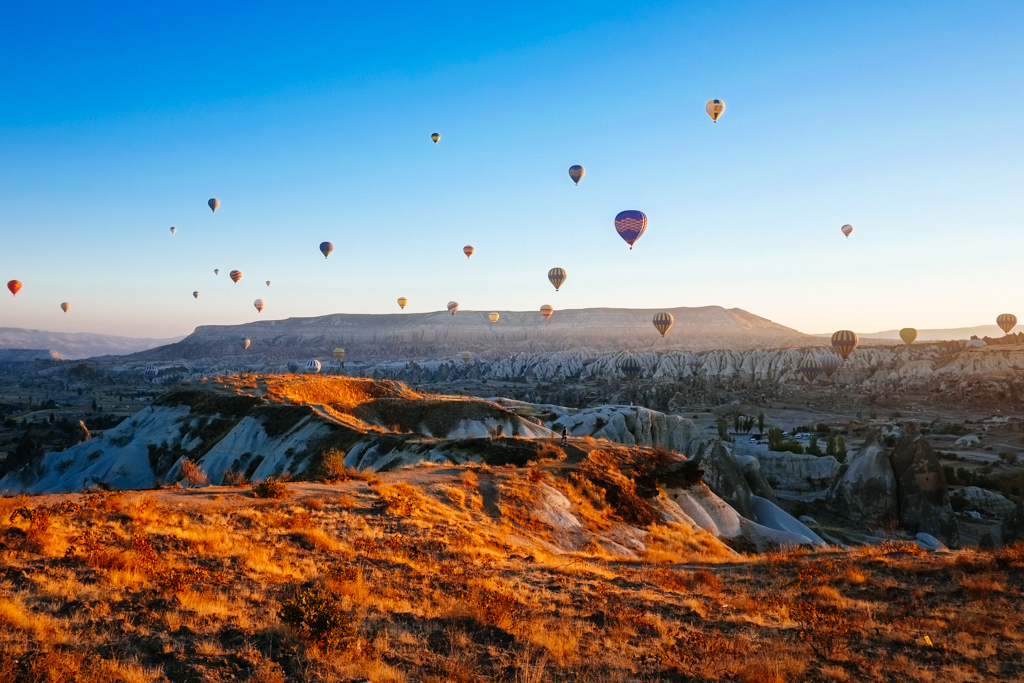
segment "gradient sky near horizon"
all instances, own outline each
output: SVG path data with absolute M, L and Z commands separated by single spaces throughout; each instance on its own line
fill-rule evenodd
M 618 3 L 577 1 L 524 4 L 240 3 L 7 3 L 0 12 L 0 278 L 24 281 L 20 295 L 0 294 L 0 326 L 159 337 L 187 334 L 197 326 L 345 312 L 397 313 L 396 297 L 409 297 L 407 312 L 440 310 L 453 298 L 466 309 L 735 306 L 805 332 L 953 327 L 992 323 L 999 312 L 1024 316 L 1021 257 L 1024 252 L 1024 4 L 1017 2 L 734 2 Z M 613 217 L 622 209 L 640 209 L 650 217 L 647 231 L 631 252 L 613 230 Z M 713 125 L 703 106 L 714 97 L 728 104 L 720 123 Z M 554 265 L 568 270 L 568 281 L 557 294 L 545 278 Z M 587 169 L 577 188 L 566 171 L 577 162 Z M 324 239 L 336 246 L 328 260 L 317 249 Z M 223 202 L 215 215 L 205 205 L 211 196 Z M 245 274 L 236 286 L 226 276 L 232 268 Z M 268 303 L 261 315 L 251 305 L 258 296 Z M 465 243 L 477 247 L 470 261 L 461 254 Z M 849 240 L 839 230 L 845 222 L 856 228 Z

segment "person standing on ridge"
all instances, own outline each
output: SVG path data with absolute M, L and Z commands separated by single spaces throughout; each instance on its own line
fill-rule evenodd
M 564 426 L 562 432 L 562 436 L 561 445 L 566 447 L 567 443 L 567 438 L 568 436 L 567 427 Z

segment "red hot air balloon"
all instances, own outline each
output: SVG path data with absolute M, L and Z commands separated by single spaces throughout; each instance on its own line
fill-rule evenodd
M 7 288 L 11 291 L 12 295 L 16 295 L 21 290 L 23 285 L 20 281 L 16 280 L 12 280 L 7 283 Z
M 228 274 L 231 280 L 236 283 L 242 278 L 242 272 L 238 270 L 233 270 Z
M 258 299 L 254 301 L 254 305 L 258 312 L 262 312 L 265 306 L 265 303 L 263 299 Z
M 647 226 L 647 217 L 643 212 L 635 210 L 627 210 L 619 213 L 615 218 L 615 228 L 621 238 L 629 244 L 631 250 L 636 240 L 637 241 L 645 231 Z
M 458 302 L 450 301 L 447 305 L 447 309 L 453 317 L 458 310 L 459 310 L 459 306 Z
M 471 257 L 475 250 L 473 246 L 469 245 L 466 245 L 463 249 L 464 254 L 466 255 L 467 259 Z
M 853 230 L 853 226 L 849 224 L 846 224 L 842 226 L 841 230 L 845 237 L 849 237 Z

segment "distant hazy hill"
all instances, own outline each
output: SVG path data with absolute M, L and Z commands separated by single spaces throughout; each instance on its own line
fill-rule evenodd
M 1003 332 L 997 325 L 981 325 L 983 326 L 941 329 L 918 329 L 917 342 L 927 341 L 966 340 L 974 336 L 981 338 L 986 336 L 993 337 L 1003 337 Z M 899 340 L 899 330 L 888 330 L 874 333 L 857 333 L 861 339 Z M 831 337 L 832 332 L 813 335 L 819 337 Z M 1019 331 L 1015 328 L 1014 332 Z
M 106 355 L 123 355 L 164 345 L 177 339 L 159 339 L 135 338 L 85 333 L 64 333 L 16 328 L 0 328 L 0 349 L 44 349 L 54 351 L 64 358 L 77 359 Z
M 381 315 L 340 314 L 320 317 L 257 322 L 235 326 L 203 326 L 178 343 L 134 355 L 136 360 L 165 360 L 240 357 L 275 359 L 323 357 L 339 346 L 346 348 L 346 358 L 359 360 L 436 357 L 467 350 L 477 354 L 496 356 L 525 352 L 549 352 L 584 348 L 599 351 L 666 348 L 685 350 L 741 349 L 792 344 L 821 344 L 817 339 L 742 310 L 713 306 L 696 308 L 650 309 L 582 309 L 558 311 L 547 321 L 537 312 L 500 311 L 500 321 L 493 325 L 488 320 L 489 311 L 462 311 L 453 316 L 445 312 Z M 667 310 L 675 316 L 675 325 L 663 340 L 654 328 L 651 320 L 658 310 Z M 251 339 L 251 348 L 243 353 L 238 343 L 241 338 Z

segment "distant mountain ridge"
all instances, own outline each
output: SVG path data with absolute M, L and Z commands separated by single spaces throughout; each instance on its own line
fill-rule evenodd
M 986 337 L 1002 337 L 1004 332 L 995 324 L 969 327 L 953 328 L 918 329 L 917 342 L 932 341 L 947 341 L 966 340 L 974 336 L 981 338 Z M 900 340 L 899 329 L 870 333 L 857 333 L 861 339 L 896 340 Z M 831 333 L 822 333 L 812 335 L 818 337 L 831 337 Z
M 176 341 L 181 338 L 161 339 L 137 338 L 86 333 L 67 333 L 17 328 L 0 327 L 0 349 L 15 350 L 32 350 L 41 349 L 54 352 L 67 359 L 80 359 L 100 356 L 128 354 L 164 345 Z
M 361 314 L 338 314 L 318 317 L 260 321 L 236 326 L 201 326 L 180 342 L 132 355 L 131 360 L 181 360 L 232 357 L 269 360 L 322 356 L 339 346 L 346 349 L 346 359 L 379 360 L 435 357 L 467 351 L 488 356 L 570 350 L 584 348 L 597 351 L 661 348 L 698 351 L 717 348 L 742 349 L 793 344 L 821 344 L 820 340 L 742 310 L 711 306 L 695 308 L 641 309 L 594 308 L 557 311 L 546 321 L 538 311 L 498 311 L 500 318 L 495 325 L 488 320 L 489 311 L 460 311 L 453 316 L 446 312 L 377 315 Z M 653 315 L 664 310 L 674 315 L 675 325 L 663 339 L 652 325 Z M 251 346 L 243 352 L 239 340 L 249 338 Z

